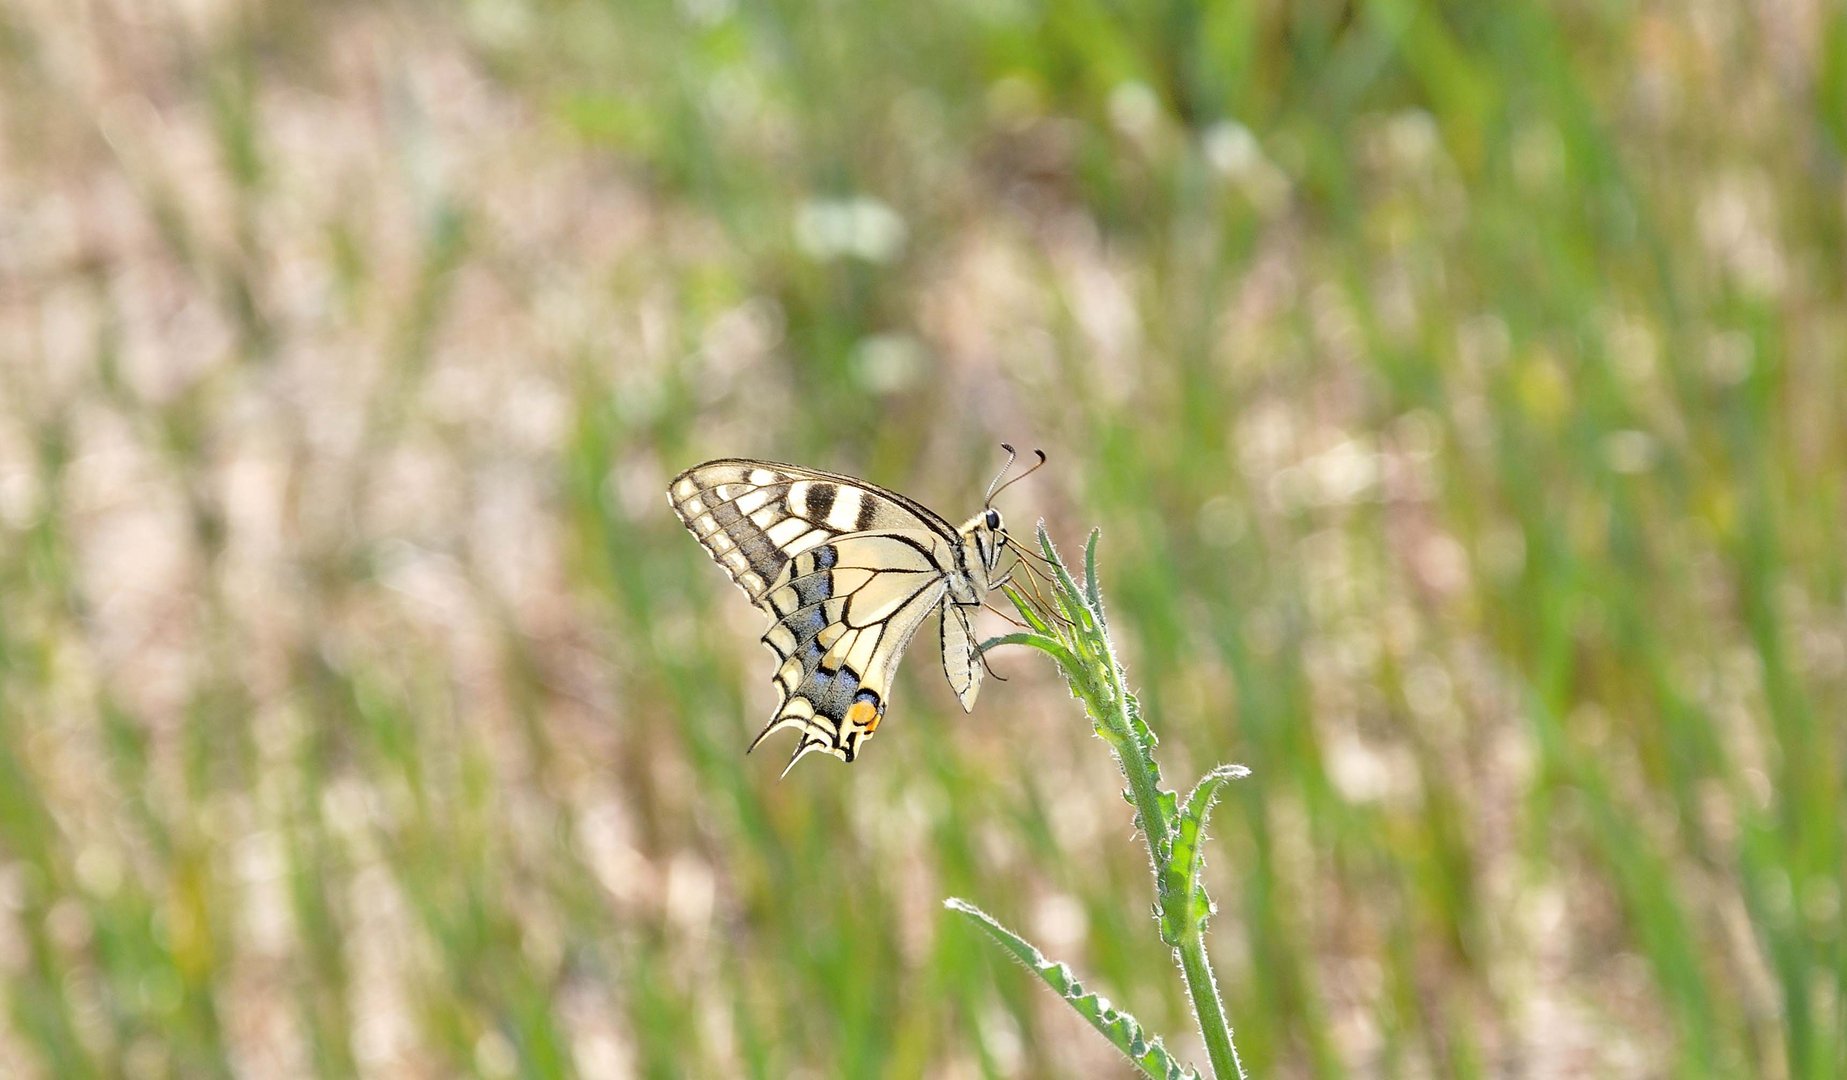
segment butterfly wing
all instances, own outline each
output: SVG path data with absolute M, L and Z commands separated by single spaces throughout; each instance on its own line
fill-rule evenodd
M 940 537 L 953 555 L 957 533 L 943 518 L 902 495 L 850 477 L 780 463 L 725 458 L 693 467 L 676 477 L 668 491 L 675 513 L 758 606 L 793 557 L 839 535 L 873 532 L 925 532 Z
M 983 671 L 972 627 L 963 606 L 948 603 L 943 607 L 940 630 L 940 640 L 943 668 L 952 688 L 966 711 L 971 711 L 980 687 Z
M 899 660 L 924 619 L 942 603 L 947 586 L 923 533 L 864 533 L 847 535 L 795 556 L 786 579 L 765 598 L 776 619 L 762 640 L 780 659 L 774 683 L 781 699 L 774 716 L 751 744 L 752 748 L 773 732 L 793 727 L 802 733 L 789 764 L 817 749 L 850 762 L 881 722 Z
M 775 715 L 750 746 L 787 727 L 802 732 L 789 764 L 818 749 L 850 762 L 880 723 L 899 659 L 929 612 L 944 604 L 949 569 L 959 549 L 954 530 L 939 516 L 901 495 L 849 477 L 770 462 L 720 460 L 695 467 L 677 477 L 668 491 L 676 513 L 732 578 L 773 621 L 762 641 L 779 657 L 775 683 L 780 699 Z

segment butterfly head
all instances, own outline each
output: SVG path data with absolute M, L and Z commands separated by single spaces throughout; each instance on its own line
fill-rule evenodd
M 1000 512 L 992 507 L 988 507 L 964 524 L 960 530 L 964 543 L 984 571 L 987 580 L 993 582 L 1003 546 L 1010 542 Z
M 965 523 L 960 531 L 966 544 L 985 573 L 985 578 L 991 585 L 998 580 L 996 574 L 1002 550 L 1011 542 L 1000 513 L 992 504 L 995 497 L 1007 487 L 1030 474 L 1045 464 L 1046 456 L 1042 450 L 1035 450 L 1038 461 L 1020 474 L 1002 482 L 1018 455 L 1011 445 L 1003 443 L 1002 447 L 1008 453 L 1008 461 L 991 484 L 985 498 L 983 511 Z

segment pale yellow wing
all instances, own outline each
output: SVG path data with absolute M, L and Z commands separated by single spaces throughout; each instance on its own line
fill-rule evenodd
M 983 667 L 973 629 L 965 608 L 955 604 L 945 604 L 941 614 L 940 640 L 943 669 L 965 711 L 971 711 L 979 691 L 983 672 Z
M 676 514 L 754 602 L 759 604 L 794 556 L 838 535 L 873 532 L 927 532 L 943 539 L 952 558 L 957 547 L 955 530 L 944 519 L 908 498 L 861 480 L 780 463 L 723 458 L 696 466 L 675 477 L 668 494 Z
M 946 575 L 963 550 L 956 533 L 941 517 L 902 495 L 852 478 L 779 463 L 730 459 L 704 463 L 679 475 L 668 488 L 676 514 L 773 623 L 762 640 L 778 656 L 776 713 L 750 746 L 778 730 L 797 729 L 802 733 L 789 763 L 817 749 L 851 762 L 881 721 L 899 659 L 927 615 L 945 604 Z M 974 697 L 951 675 L 966 704 Z
M 762 640 L 780 659 L 774 683 L 781 699 L 773 717 L 752 743 L 752 748 L 773 732 L 793 728 L 802 732 L 789 763 L 816 749 L 851 762 L 882 720 L 899 660 L 926 616 L 942 605 L 947 586 L 922 533 L 865 533 L 844 536 L 796 556 L 785 580 L 765 597 L 776 619 Z

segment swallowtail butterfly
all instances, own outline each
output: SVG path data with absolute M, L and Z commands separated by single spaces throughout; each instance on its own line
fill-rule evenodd
M 773 732 L 792 728 L 802 733 L 788 766 L 817 749 L 851 763 L 881 723 L 899 659 L 928 615 L 940 614 L 940 650 L 944 671 L 965 709 L 972 709 L 984 672 L 970 619 L 988 592 L 1007 581 L 997 565 L 1009 541 L 1000 513 L 991 506 L 1006 468 L 990 487 L 982 511 L 958 527 L 906 496 L 853 477 L 767 461 L 722 458 L 695 466 L 673 479 L 668 494 L 673 511 L 772 622 L 762 641 L 778 657 L 774 683 L 781 699 L 771 720 L 750 744 L 752 750 Z

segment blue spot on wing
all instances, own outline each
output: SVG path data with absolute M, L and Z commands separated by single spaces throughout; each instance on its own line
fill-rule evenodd
M 799 641 L 812 638 L 826 627 L 826 618 L 822 605 L 816 604 L 815 606 L 800 608 L 786 616 L 783 621 Z
M 842 666 L 839 670 L 817 669 L 812 671 L 797 691 L 812 703 L 817 713 L 827 716 L 837 724 L 843 723 L 847 711 L 860 687 L 860 675 L 849 667 Z
M 830 574 L 823 572 L 800 577 L 794 580 L 793 587 L 797 594 L 799 606 L 803 607 L 815 604 L 832 596 L 832 580 Z
M 826 545 L 798 559 L 796 568 L 798 572 L 806 568 L 807 572 L 798 574 L 790 584 L 797 596 L 797 606 L 779 620 L 789 630 L 794 639 L 794 654 L 800 657 L 805 671 L 812 673 L 821 661 L 824 651 L 816 639 L 828 623 L 824 602 L 832 597 L 832 577 L 827 571 L 837 563 L 837 554 L 831 545 Z

